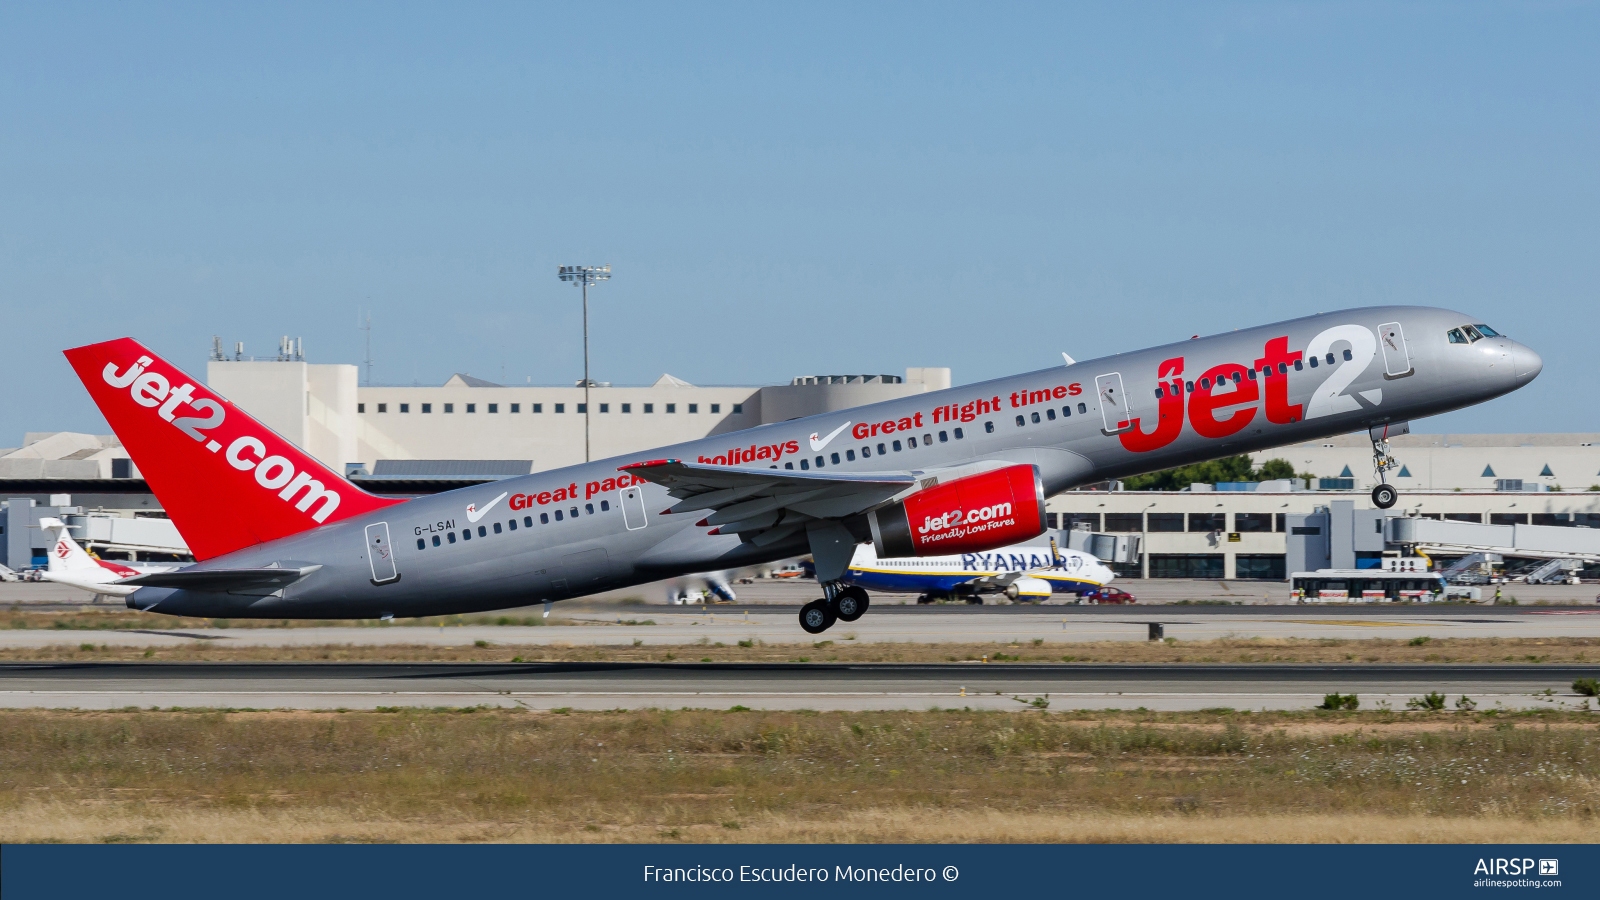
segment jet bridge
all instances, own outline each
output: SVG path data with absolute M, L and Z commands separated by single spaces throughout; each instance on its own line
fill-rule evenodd
M 1468 555 L 1478 553 L 1546 560 L 1600 561 L 1600 529 L 1539 525 L 1490 525 L 1412 517 L 1391 516 L 1384 523 L 1385 542 L 1390 545 L 1408 546 L 1430 554 Z

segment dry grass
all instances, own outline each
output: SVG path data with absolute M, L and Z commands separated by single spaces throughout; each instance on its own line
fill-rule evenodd
M 1069 644 L 1020 642 L 914 644 L 823 640 L 801 644 L 750 642 L 750 646 L 712 642 L 681 645 L 573 646 L 558 641 L 536 645 L 490 643 L 487 647 L 407 645 L 404 633 L 397 633 L 395 645 L 320 645 L 296 647 L 255 647 L 231 645 L 226 641 L 202 641 L 150 649 L 95 643 L 93 634 L 64 635 L 61 645 L 31 648 L 0 648 L 0 661 L 385 661 L 402 662 L 445 661 L 530 662 L 558 661 L 719 662 L 925 662 L 1068 663 L 1580 663 L 1600 660 L 1600 638 L 1444 638 L 1419 643 L 1390 639 L 1230 639 L 1161 643 L 1114 641 Z
M 1600 728 L 1582 713 L 1408 715 L 1380 713 L 828 713 L 645 711 L 561 714 L 520 711 L 241 712 L 179 711 L 62 712 L 0 711 L 0 841 L 846 841 L 1204 841 L 1208 842 L 1587 841 L 1600 808 Z

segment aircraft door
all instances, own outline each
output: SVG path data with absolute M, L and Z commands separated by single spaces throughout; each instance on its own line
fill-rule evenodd
M 1388 378 L 1397 378 L 1409 375 L 1414 372 L 1408 348 L 1403 335 L 1402 325 L 1398 322 L 1391 322 L 1379 326 L 1380 345 L 1383 353 L 1385 365 L 1385 373 Z
M 372 574 L 372 583 L 377 586 L 399 580 L 387 523 L 381 522 L 366 526 L 365 532 L 367 553 Z
M 620 491 L 620 502 L 626 528 L 631 531 L 644 528 L 647 524 L 642 487 L 636 485 L 631 487 L 625 488 Z
M 1103 432 L 1108 435 L 1118 434 L 1131 428 L 1132 415 L 1124 390 L 1120 373 L 1111 373 L 1097 376 L 1095 380 L 1096 398 L 1101 410 L 1104 425 Z

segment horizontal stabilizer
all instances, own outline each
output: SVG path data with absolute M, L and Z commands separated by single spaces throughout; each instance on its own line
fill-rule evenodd
M 123 580 L 117 583 L 126 586 L 171 588 L 207 592 L 230 592 L 250 588 L 270 588 L 287 586 L 320 569 L 320 564 L 295 568 L 282 568 L 278 567 L 195 570 L 189 569 L 170 572 L 145 574 Z

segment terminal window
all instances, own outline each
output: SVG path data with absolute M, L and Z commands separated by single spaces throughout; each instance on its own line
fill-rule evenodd
M 609 413 L 609 403 L 603 403 L 599 405 L 599 413 Z
M 710 404 L 710 413 L 715 414 L 720 414 L 720 404 Z
M 1148 521 L 1148 532 L 1184 532 L 1185 513 L 1149 513 L 1147 517 Z
M 575 405 L 576 407 L 576 412 L 581 414 L 587 412 L 587 403 L 580 403 Z
M 1189 513 L 1188 518 L 1188 532 L 1203 532 L 1222 531 L 1226 529 L 1226 515 L 1222 513 Z
M 622 403 L 621 406 L 621 412 L 625 414 L 631 413 L 631 403 Z M 604 406 L 602 406 L 602 411 L 605 411 Z
M 1105 518 L 1105 528 L 1107 532 L 1135 532 L 1143 530 L 1142 514 L 1136 513 L 1106 513 Z
M 421 413 L 427 414 L 432 412 L 432 403 L 422 403 L 421 406 Z
M 688 406 L 688 414 L 694 414 L 698 412 L 698 404 L 690 403 Z M 669 406 L 669 413 L 671 410 Z
M 476 403 L 467 403 L 466 406 L 466 413 L 476 413 Z
M 532 413 L 538 414 L 542 413 L 542 403 L 534 403 L 529 405 Z
M 378 403 L 377 406 L 377 411 L 380 413 L 387 413 L 387 403 Z
M 1239 532 L 1271 532 L 1273 528 L 1273 513 L 1235 513 L 1235 530 Z
M 559 414 L 564 413 L 564 403 L 555 403 L 554 406 L 554 413 Z
M 491 403 L 487 405 L 487 412 L 491 414 L 498 414 L 498 404 Z M 469 412 L 471 411 L 469 408 Z
M 732 414 L 738 415 L 743 413 L 742 404 L 733 404 L 732 409 Z
M 453 403 L 444 403 L 443 406 L 443 413 L 453 413 Z
M 513 403 L 509 405 L 509 413 L 515 414 L 520 412 L 520 403 Z
M 365 403 L 358 403 L 358 413 L 365 413 Z
M 672 403 L 665 404 L 665 412 L 669 414 L 675 414 L 676 410 L 676 404 Z
M 643 406 L 643 411 L 645 414 L 649 414 L 653 413 L 653 403 L 644 403 Z
M 401 403 L 399 406 L 399 413 L 410 413 L 410 407 L 409 403 Z

